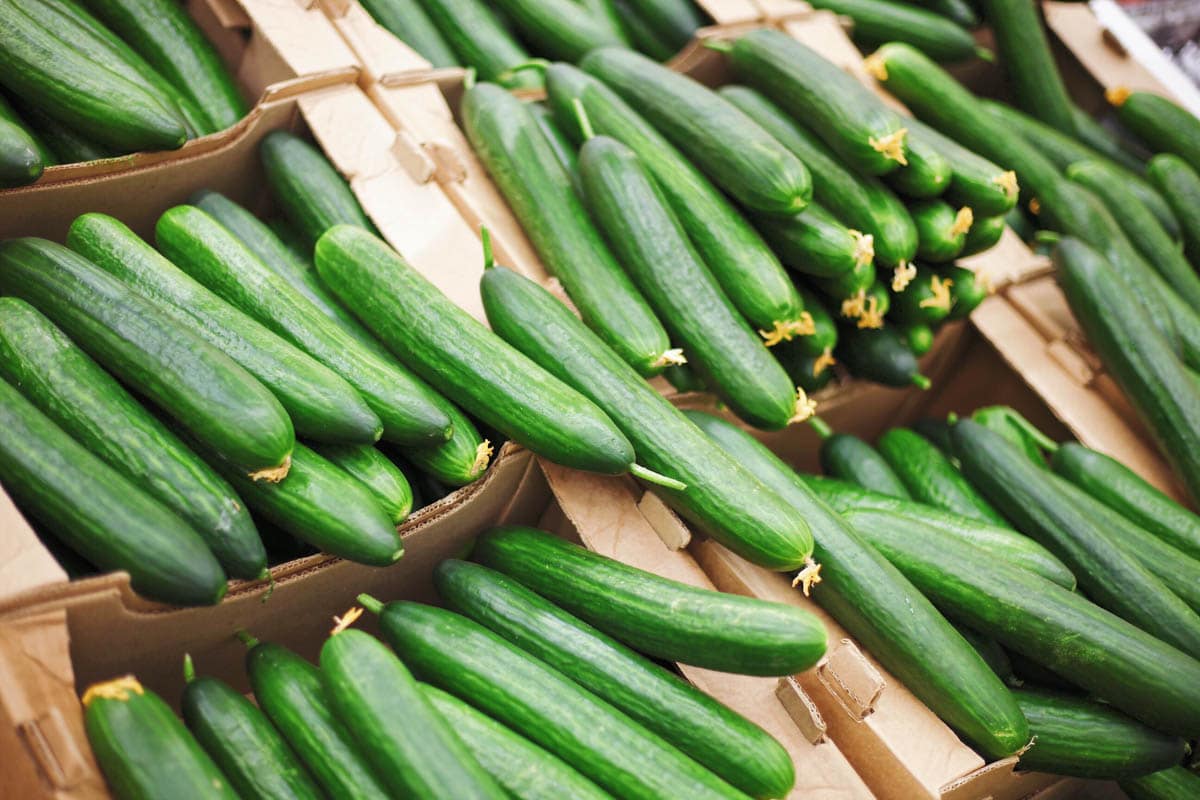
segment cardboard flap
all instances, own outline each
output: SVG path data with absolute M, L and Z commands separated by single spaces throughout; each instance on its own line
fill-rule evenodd
M 818 708 L 794 676 L 787 676 L 779 679 L 774 693 L 793 721 L 808 741 L 814 744 L 820 744 L 826 740 L 826 726 Z
M 264 40 L 291 74 L 267 77 L 270 81 L 296 76 L 360 66 L 355 55 L 321 11 L 292 0 L 239 0 L 253 24 L 256 38 Z
M 50 552 L 46 548 L 32 528 L 17 510 L 8 494 L 0 487 L 0 563 L 0 598 L 21 593 L 37 586 L 66 581 L 68 576 Z
M 666 547 L 671 550 L 684 550 L 691 541 L 691 532 L 679 517 L 656 495 L 651 492 L 645 492 L 637 504 L 638 510 Z
M 856 644 L 851 639 L 843 639 L 831 648 L 817 670 L 820 681 L 841 704 L 848 714 L 861 720 L 875 711 L 875 705 L 887 685 L 879 672 L 863 655 Z
M 360 3 L 355 0 L 320 0 L 320 5 L 336 30 L 356 57 L 369 81 L 376 81 L 389 74 L 424 74 L 433 67 L 429 62 L 400 39 L 378 24 Z

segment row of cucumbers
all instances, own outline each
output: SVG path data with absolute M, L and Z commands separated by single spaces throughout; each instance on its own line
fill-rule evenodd
M 180 147 L 185 141 L 228 128 L 244 116 L 247 108 L 220 56 L 179 2 L 172 0 L 25 0 L 0 6 L 0 181 L 0 188 L 28 184 L 38 179 L 46 166 L 96 160 L 141 150 L 160 150 Z
M 236 797 L 259 800 L 327 797 L 517 798 L 521 800 L 694 797 L 730 800 L 787 797 L 797 779 L 791 757 L 770 734 L 653 661 L 674 661 L 723 671 L 764 676 L 787 675 L 810 668 L 825 652 L 825 630 L 815 617 L 798 608 L 688 586 L 643 572 L 531 528 L 497 528 L 480 537 L 472 553 L 475 562 L 445 560 L 434 570 L 433 581 L 445 608 L 404 601 L 385 604 L 364 594 L 358 601 L 376 615 L 389 648 L 365 632 L 349 629 L 362 609 L 347 613 L 321 648 L 318 667 L 278 644 L 260 643 L 245 633 L 246 668 L 258 707 L 221 680 L 195 676 L 190 659 L 185 660 L 184 727 L 161 699 L 130 676 L 90 687 L 83 697 L 88 738 L 111 788 L 117 798 Z

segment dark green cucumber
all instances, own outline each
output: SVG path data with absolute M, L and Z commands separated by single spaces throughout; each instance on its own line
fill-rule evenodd
M 1053 470 L 1100 501 L 1172 546 L 1194 558 L 1200 559 L 1200 517 L 1172 499 L 1120 462 L 1100 452 L 1069 441 L 1059 445 L 1052 455 L 1050 463 Z
M 980 19 L 972 3 L 978 0 L 916 0 L 916 4 L 926 7 L 935 13 L 948 19 L 967 30 L 972 30 L 980 26 Z
M 569 612 L 648 656 L 721 671 L 766 676 L 798 673 L 815 663 L 825 651 L 825 631 L 816 619 L 798 607 L 716 592 L 667 579 L 593 552 L 537 529 L 515 526 L 494 527 L 479 538 L 472 552 L 473 559 L 505 574 Z M 725 452 L 714 444 L 714 452 Z
M 749 798 L 648 730 L 564 676 L 473 621 L 445 609 L 406 601 L 383 603 L 361 594 L 358 601 L 380 616 L 380 626 L 387 641 L 419 678 L 468 701 L 485 714 L 539 744 L 615 795 L 632 800 L 656 800 L 667 797 L 743 800 Z
M 1180 236 L 1189 259 L 1193 264 L 1200 261 L 1200 206 L 1200 174 L 1182 159 L 1172 154 L 1160 154 L 1150 160 L 1147 170 L 1150 180 L 1167 200 L 1180 229 Z
M 889 496 L 907 499 L 911 497 L 904 484 L 879 452 L 864 440 L 852 434 L 835 432 L 819 417 L 812 417 L 809 421 L 821 438 L 819 456 L 822 469 L 829 476 L 856 484 L 866 489 Z
M 970 420 L 960 420 L 951 432 L 964 475 L 1023 532 L 1042 543 L 1063 560 L 1079 580 L 1080 588 L 1102 606 L 1195 657 L 1200 651 L 1200 616 L 1166 587 L 1162 581 L 1126 552 L 1118 534 L 1097 522 L 1106 507 L 1067 481 L 1033 465 L 1023 453 L 1003 437 Z
M 532 102 L 526 106 L 537 123 L 563 169 L 571 178 L 578 192 L 579 190 L 578 161 L 577 148 L 572 144 L 556 121 L 552 110 L 543 102 Z
M 451 797 L 466 800 L 503 800 L 509 796 L 485 773 L 450 727 L 426 699 L 409 670 L 381 641 L 360 630 L 335 631 L 321 648 L 319 666 L 326 697 L 337 716 L 353 736 L 377 775 L 393 797 Z
M 18 298 L 0 298 L 0 377 L 19 388 L 29 400 L 83 446 L 191 525 L 201 536 L 230 576 L 247 579 L 261 577 L 266 566 L 266 555 L 252 520 L 231 488 L 121 386 L 39 312 Z
M 454 405 L 447 405 L 453 427 L 451 438 L 445 442 L 427 446 L 413 446 L 402 448 L 404 457 L 424 472 L 438 481 L 450 487 L 464 486 L 473 482 L 484 474 L 490 462 L 494 449 L 490 441 L 481 437 L 475 423 Z
M 35 133 L 53 154 L 56 163 L 65 164 L 79 163 L 109 158 L 115 154 L 111 148 L 95 143 L 72 128 L 47 115 L 42 109 L 22 103 L 20 110 L 24 118 L 28 120 Z
M 694 4 L 686 0 L 633 0 L 632 7 L 636 12 L 652 29 L 657 36 L 672 48 L 672 54 L 681 49 L 692 39 L 696 31 L 706 24 L 703 12 Z
M 806 310 L 813 321 L 813 333 L 795 338 L 781 347 L 785 350 L 792 350 L 814 358 L 824 356 L 828 360 L 834 346 L 836 346 L 838 335 L 837 326 L 831 313 L 821 298 L 815 293 L 802 286 L 796 286 Z M 775 350 L 777 357 L 783 358 L 782 351 Z
M 337 171 L 324 154 L 310 143 L 287 131 L 279 130 L 266 135 L 259 145 L 260 156 L 272 194 L 286 217 L 305 238 L 310 249 L 325 231 L 337 224 L 354 224 L 374 232 L 374 228 L 347 182 Z
M 948 457 L 957 464 L 957 458 L 953 453 L 952 444 L 949 434 L 950 424 L 945 418 L 923 417 L 912 423 L 911 428 L 934 444 Z
M 685 485 L 681 487 L 658 486 L 653 489 L 667 504 L 722 544 L 761 566 L 779 570 L 797 569 L 809 560 L 812 544 L 807 526 L 799 516 L 765 489 L 755 477 L 725 456 L 655 390 L 626 365 L 544 288 L 510 270 L 496 267 L 486 270 L 480 289 L 490 326 L 506 341 L 599 405 L 631 441 L 640 463 Z
M 935 339 L 935 332 L 929 324 L 917 323 L 901 326 L 901 332 L 909 349 L 919 358 L 931 350 Z
M 245 471 L 268 477 L 285 471 L 295 437 L 289 417 L 274 396 L 245 369 L 194 333 L 181 327 L 150 301 L 81 256 L 64 247 L 42 239 L 26 238 L 0 242 L 0 290 L 27 300 L 45 314 L 90 355 L 127 386 L 145 396 L 197 438 Z
M 982 522 L 1006 528 L 1008 522 L 971 485 L 950 461 L 934 444 L 910 429 L 897 427 L 889 429 L 877 441 L 877 449 L 899 478 L 913 499 Z
M 1139 173 L 1144 172 L 1146 159 L 1137 144 L 1130 141 L 1130 135 L 1128 131 L 1123 130 L 1119 124 L 1113 125 L 1111 129 L 1077 105 L 1073 109 L 1076 137 L 1085 144 L 1125 167 Z
M 1024 452 L 1031 462 L 1042 467 L 1047 465 L 1041 450 L 1043 442 L 1034 436 L 1032 425 L 1013 409 L 1007 406 L 990 406 L 976 409 L 971 416 L 974 421 L 1001 435 Z
M 607 20 L 590 13 L 571 0 L 498 0 L 496 7 L 511 21 L 523 40 L 529 42 L 539 54 L 554 59 L 577 62 L 594 49 L 605 47 L 628 47 L 620 30 L 614 30 Z
M 1012 687 L 1023 687 L 1031 689 L 1042 689 L 1066 693 L 1081 693 L 1079 687 L 1051 670 L 1014 651 L 1005 650 L 1013 669 L 1013 676 L 1009 682 Z
M 55 165 L 60 163 L 55 154 L 48 146 L 38 132 L 24 109 L 18 112 L 4 95 L 0 92 L 0 119 L 13 124 L 29 139 L 37 158 L 42 162 L 43 168 Z
M 685 363 L 669 367 L 662 372 L 662 377 L 677 391 L 681 393 L 706 391 L 706 387 L 694 370 Z
M 975 217 L 970 228 L 967 232 L 962 249 L 959 254 L 960 259 L 989 250 L 999 242 L 1005 229 L 1009 223 L 1009 217 L 1004 215 L 987 217 Z
M 1014 678 L 1013 667 L 1008 653 L 993 639 L 982 635 L 965 626 L 954 626 L 963 637 L 979 654 L 998 677 L 1011 685 Z
M 508 576 L 479 565 L 448 559 L 435 568 L 434 581 L 440 596 L 452 610 L 469 617 L 600 697 L 659 735 L 733 785 L 754 797 L 783 797 L 790 791 L 796 779 L 790 755 L 768 733 L 636 652 L 547 601 Z
M 905 141 L 907 163 L 885 176 L 888 185 L 903 196 L 916 199 L 926 199 L 938 197 L 948 189 L 953 177 L 953 167 L 949 159 L 941 152 L 940 145 L 922 130 L 909 125 Z
M 742 111 L 700 83 L 628 49 L 606 48 L 590 52 L 579 66 L 611 87 L 722 189 L 749 210 L 765 214 L 790 215 L 803 210 L 812 197 L 811 177 L 801 161 Z
M 374 443 L 383 429 L 380 421 L 352 386 L 337 374 L 203 287 L 147 244 L 119 220 L 101 213 L 83 214 L 72 223 L 66 240 L 69 247 L 126 284 L 129 288 L 158 303 L 162 312 L 235 360 L 273 392 L 291 418 L 297 434 L 311 440 L 344 443 Z
M 1124 291 L 1111 266 L 1098 254 L 1077 240 L 1064 237 L 1053 252 L 1059 280 L 1072 310 L 1107 369 L 1124 391 L 1193 497 L 1200 497 L 1200 387 L 1171 351 L 1167 342 L 1145 321 L 1142 310 Z
M 195 677 L 190 656 L 186 656 L 184 669 L 186 683 L 181 702 L 182 716 L 188 728 L 243 800 L 319 800 L 321 793 L 283 738 L 259 708 L 225 682 L 213 677 Z
M 952 176 L 944 198 L 955 207 L 969 206 L 976 217 L 1001 216 L 1016 206 L 1019 190 L 1016 174 L 1010 170 L 1004 170 L 996 164 L 918 120 L 910 119 L 905 122 L 910 128 L 910 134 L 926 141 L 948 160 L 952 169 Z
M 944 263 L 952 260 L 960 254 L 965 244 L 965 237 L 973 223 L 973 213 L 969 207 L 963 206 L 957 209 L 940 198 L 914 203 L 909 209 L 917 228 L 919 244 L 917 254 L 920 259 L 930 263 Z
M 219 459 L 213 459 L 214 466 L 230 481 L 251 510 L 264 519 L 324 552 L 355 562 L 375 566 L 390 566 L 403 555 L 403 547 L 391 518 L 391 514 L 382 507 L 372 489 L 304 445 L 296 443 L 288 475 L 278 482 L 254 481 L 241 475 Z
M 0 188 L 26 185 L 35 182 L 41 175 L 45 167 L 53 163 L 52 157 L 48 160 L 46 149 L 34 132 L 20 118 L 4 98 L 0 94 Z
M 673 340 L 688 354 L 689 363 L 703 379 L 742 418 L 759 428 L 784 429 L 797 413 L 796 391 L 788 376 L 758 336 L 727 299 L 692 246 L 660 190 L 629 148 L 608 136 L 597 136 L 586 141 L 579 154 L 581 185 L 588 210 L 625 269 L 669 331 Z
M 389 31 L 424 58 L 435 68 L 455 67 L 460 65 L 458 58 L 425 11 L 417 0 L 364 0 L 363 6 L 377 23 Z
M 327 445 L 315 447 L 318 454 L 360 481 L 370 490 L 378 504 L 390 517 L 393 523 L 398 524 L 407 517 L 413 506 L 412 490 L 404 473 L 375 447 L 360 445 Z
M 1182 766 L 1174 766 L 1169 768 L 1140 777 L 1121 780 L 1119 784 L 1121 789 L 1128 794 L 1130 800 L 1189 800 L 1200 794 L 1200 776 Z
M 71 438 L 7 382 L 0 380 L 0 469 L 6 489 L 25 512 L 42 523 L 53 535 L 103 571 L 128 571 L 134 591 L 152 599 L 182 605 L 217 604 L 226 591 L 226 580 L 220 566 L 197 532 L 137 486 Z
M 916 252 L 917 233 L 904 205 L 881 181 L 856 174 L 844 167 L 825 144 L 813 133 L 800 125 L 778 106 L 756 91 L 743 86 L 731 85 L 720 88 L 719 94 L 740 108 L 803 161 L 810 172 L 815 199 L 845 224 L 872 236 L 876 257 L 882 265 L 890 269 L 913 258 Z
M 809 519 L 816 535 L 815 552 L 825 566 L 822 583 L 814 589 L 814 599 L 924 703 L 991 758 L 1019 751 L 1028 741 L 1028 729 L 1010 695 L 983 660 L 916 588 L 866 542 L 837 514 L 811 492 L 790 467 L 745 432 L 713 416 L 689 410 L 687 415 L 735 459 L 749 468 Z
M 939 62 L 953 62 L 967 60 L 976 56 L 977 48 L 974 38 L 961 26 L 936 13 L 917 7 L 887 0 L 815 0 L 810 4 L 815 8 L 828 10 L 852 20 L 852 34 L 856 42 L 869 48 L 891 41 L 905 41 Z
M 889 319 L 902 324 L 921 324 L 934 325 L 940 323 L 950 315 L 954 302 L 952 278 L 945 278 L 938 269 L 923 265 L 914 265 L 915 275 L 905 286 L 902 291 L 893 293 Z
M 1200 122 L 1195 115 L 1165 97 L 1150 92 L 1132 91 L 1120 86 L 1106 91 L 1106 97 L 1115 107 L 1119 121 L 1154 152 L 1175 154 L 1184 160 L 1195 170 L 1200 172 Z
M 74 128 L 87 131 L 90 138 L 122 151 L 174 149 L 186 141 L 186 125 L 176 112 L 166 109 L 142 88 L 95 64 L 73 46 L 39 25 L 13 2 L 0 7 L 0 28 L 7 33 L 0 45 L 0 70 L 4 75 L 4 86 L 11 92 L 45 111 L 49 116 Z
M 856 319 L 863 315 L 866 293 L 876 281 L 877 271 L 873 261 L 861 261 L 851 271 L 829 278 L 811 278 L 811 282 L 818 290 L 832 301 L 831 305 L 836 309 L 836 313 L 845 318 Z
M 383 436 L 389 441 L 405 444 L 427 444 L 445 441 L 450 434 L 451 422 L 445 400 L 395 361 L 386 360 L 362 345 L 318 311 L 306 298 L 281 279 L 227 229 L 201 209 L 184 205 L 166 210 L 155 225 L 155 242 L 163 254 L 191 277 L 345 379 L 383 422 Z
M 517 800 L 559 800 L 565 796 L 575 800 L 613 800 L 610 795 L 559 758 L 447 692 L 428 684 L 418 684 L 425 699 L 453 730 L 485 771 Z
M 668 62 L 675 54 L 679 48 L 673 46 L 659 36 L 637 10 L 626 0 L 611 0 L 610 5 L 619 17 L 621 30 L 634 49 L 660 62 Z
M 873 236 L 846 227 L 828 211 L 813 201 L 802 213 L 789 217 L 761 217 L 756 220 L 756 225 L 786 266 L 798 272 L 819 277 L 834 277 L 851 272 L 863 262 L 874 259 Z
M 185 10 L 173 0 L 87 0 L 88 6 L 109 28 L 123 39 L 161 74 L 198 106 L 208 120 L 213 131 L 229 128 L 246 114 L 247 108 L 229 72 L 215 49 Z
M 976 271 L 954 264 L 947 264 L 936 268 L 944 283 L 949 284 L 952 301 L 950 311 L 945 319 L 954 320 L 966 318 L 992 293 L 992 287 L 986 276 Z
M 574 103 L 579 100 L 595 133 L 613 137 L 633 150 L 658 183 L 700 255 L 736 308 L 768 339 L 789 338 L 800 330 L 802 309 L 782 283 L 790 280 L 776 256 L 733 205 L 648 122 L 640 117 L 619 95 L 595 78 L 568 64 L 552 64 L 546 71 L 548 98 L 559 124 L 576 142 L 583 139 Z
M 798 387 L 810 395 L 826 387 L 835 377 L 834 371 L 830 367 L 837 362 L 831 354 L 825 355 L 810 356 L 801 354 L 791 355 L 781 353 L 778 356 L 792 379 Z
M 482 80 L 495 81 L 510 88 L 534 88 L 542 85 L 541 74 L 533 70 L 508 71 L 531 60 L 529 53 L 497 15 L 490 5 L 479 0 L 419 0 L 463 65 L 475 69 Z
M 222 773 L 164 701 L 155 693 L 145 689 L 132 675 L 89 686 L 82 697 L 84 724 L 91 749 L 109 786 L 117 798 L 189 797 L 204 800 L 223 798 L 237 800 L 239 796 Z
M 929 379 L 919 372 L 920 368 L 915 355 L 895 327 L 885 324 L 879 328 L 844 328 L 835 354 L 854 376 L 895 387 L 915 386 L 925 390 L 930 384 Z
M 261 643 L 243 633 L 239 633 L 249 648 L 246 658 L 246 669 L 256 702 L 287 741 L 327 796 L 379 800 L 389 797 L 389 793 L 372 771 L 360 746 L 344 723 L 337 718 L 325 691 L 321 671 L 311 663 L 282 646 L 267 642 Z
M 1020 756 L 1020 768 L 1075 777 L 1109 780 L 1139 776 L 1167 768 L 1181 761 L 1187 748 L 1182 739 L 1157 732 L 1119 712 L 1112 710 L 1096 701 L 1057 693 L 1017 689 L 1013 693 L 1030 726 L 1034 739 L 1032 747 Z
M 608 0 L 580 0 L 578 5 L 582 5 L 591 18 L 602 27 L 607 29 L 607 33 L 627 48 L 631 44 L 626 35 L 626 29 L 622 22 L 617 8 Z
M 853 168 L 869 175 L 884 175 L 906 164 L 906 134 L 901 116 L 885 104 L 854 78 L 797 40 L 779 31 L 759 28 L 734 40 L 728 54 L 736 76 L 799 117 Z
M 1038 6 L 1034 0 L 982 0 L 984 15 L 993 32 L 1000 61 L 1018 105 L 1032 115 L 1065 134 L 1075 136 L 1073 105 L 1050 48 L 1046 30 L 1041 19 Z
M 462 108 L 465 130 L 476 152 L 518 218 L 548 270 L 558 278 L 590 327 L 643 375 L 654 375 L 670 362 L 665 355 L 670 346 L 666 332 L 628 276 L 622 270 L 581 204 L 569 175 L 562 168 L 533 117 L 520 101 L 496 85 L 479 83 L 465 92 Z

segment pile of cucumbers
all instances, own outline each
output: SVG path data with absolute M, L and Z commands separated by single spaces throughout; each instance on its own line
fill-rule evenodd
M 96 160 L 143 150 L 167 150 L 181 147 L 185 141 L 229 128 L 245 115 L 247 107 L 220 55 L 181 5 L 174 0 L 23 0 L 0 5 L 0 160 L 0 188 L 34 183 L 47 166 Z
M 472 561 L 446 560 L 434 569 L 434 583 L 445 607 L 359 596 L 359 602 L 377 617 L 386 644 L 350 626 L 363 609 L 347 612 L 320 650 L 319 667 L 281 646 L 240 634 L 247 646 L 246 669 L 257 706 L 220 679 L 197 676 L 187 657 L 181 723 L 162 699 L 129 676 L 93 686 L 83 695 L 87 735 L 110 788 L 118 799 L 148 797 L 315 798 L 324 797 L 518 798 L 522 800 L 696 797 L 730 800 L 787 797 L 797 779 L 791 755 L 767 732 L 675 675 L 655 660 L 760 676 L 782 676 L 810 668 L 825 652 L 825 629 L 814 616 L 796 607 L 691 587 L 621 564 L 534 528 L 508 527 L 488 531 L 476 542 Z

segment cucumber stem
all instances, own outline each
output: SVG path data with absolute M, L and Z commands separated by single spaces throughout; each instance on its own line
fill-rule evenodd
M 474 67 L 468 67 L 464 74 L 463 81 L 463 85 L 466 90 L 472 89 L 475 85 L 477 81 L 477 72 Z
M 189 653 L 185 653 L 183 660 L 183 674 L 185 683 L 190 684 L 196 679 L 195 670 L 193 660 Z
M 543 74 L 549 66 L 549 60 L 538 58 L 534 58 L 517 64 L 504 71 L 499 77 L 502 81 L 511 77 L 515 73 L 527 70 L 533 70 Z
M 922 374 L 918 373 L 913 376 L 911 381 L 913 385 L 922 390 L 928 390 L 931 385 L 930 379 Z
M 581 132 L 585 142 L 595 137 L 595 133 L 585 109 L 580 99 L 577 97 L 572 100 L 573 108 L 580 126 Z
M 1060 446 L 1013 408 L 1006 408 L 1003 413 L 1007 418 L 1033 440 L 1036 445 L 1047 452 L 1054 453 Z
M 813 416 L 808 421 L 810 425 L 817 433 L 822 440 L 830 438 L 834 432 L 830 426 L 823 419 L 818 416 Z
M 250 634 L 244 629 L 239 629 L 235 632 L 235 636 L 248 648 L 253 648 L 259 644 L 259 640 Z
M 1057 245 L 1061 237 L 1057 232 L 1042 229 L 1035 232 L 1034 239 L 1038 243 L 1050 245 Z
M 728 54 L 733 48 L 733 43 L 725 40 L 710 39 L 706 39 L 702 42 L 702 46 L 713 51 Z
M 687 484 L 654 471 L 636 463 L 630 465 L 629 470 L 630 474 L 642 480 L 652 484 L 677 491 L 683 491 L 687 489 Z
M 364 593 L 357 596 L 357 602 L 370 613 L 378 615 L 382 612 L 384 605 L 380 600 L 368 594 Z
M 987 63 L 995 63 L 995 55 L 993 51 L 988 48 L 981 46 L 976 46 L 974 50 L 976 57 Z
M 484 266 L 485 270 L 493 268 L 495 264 L 494 256 L 490 232 L 486 226 L 480 225 L 480 236 L 482 245 Z

